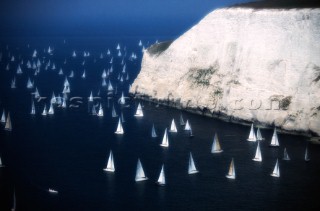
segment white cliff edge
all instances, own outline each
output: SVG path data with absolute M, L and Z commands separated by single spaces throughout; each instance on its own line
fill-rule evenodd
M 225 8 L 215 10 L 209 14 L 196 25 L 170 44 L 156 44 L 152 46 L 144 53 L 140 73 L 132 85 L 130 92 L 136 94 L 142 94 L 152 99 L 174 102 L 183 108 L 201 110 L 208 114 L 221 114 L 228 117 L 251 122 L 257 122 L 267 125 L 274 125 L 284 130 L 320 134 L 320 9 L 291 9 L 287 10 L 273 9 Z

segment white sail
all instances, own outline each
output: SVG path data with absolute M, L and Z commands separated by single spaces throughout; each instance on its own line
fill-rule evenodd
M 48 114 L 53 115 L 54 114 L 54 110 L 53 105 L 51 102 L 50 107 L 48 113 Z
M 18 74 L 22 74 L 23 73 L 21 68 L 20 65 L 18 65 L 17 70 L 16 74 L 17 73 Z
M 108 88 L 108 92 L 109 92 L 113 91 L 113 87 L 109 79 Z
M 138 45 L 141 46 L 142 46 L 142 41 L 140 40 Z
M 264 139 L 261 134 L 260 128 L 258 127 L 256 135 L 257 140 L 260 141 L 264 140 Z
M 35 115 L 36 113 L 35 108 L 34 101 L 32 101 L 32 105 L 30 114 Z
M 93 102 L 93 97 L 92 90 L 89 97 L 89 102 Z
M 48 115 L 47 114 L 47 111 L 46 106 L 45 104 L 42 114 L 44 116 Z
M 75 58 L 76 56 L 76 52 L 74 50 L 72 56 L 73 57 Z
M 184 130 L 188 131 L 191 130 L 191 127 L 187 119 L 187 122 L 186 122 Z
M 151 134 L 152 138 L 158 137 L 157 136 L 156 131 L 153 123 L 152 128 Z
M 35 58 L 37 57 L 37 52 L 38 51 L 34 50 L 32 57 Z
M 86 71 L 84 69 L 82 76 L 81 76 L 84 80 L 86 77 Z
M 157 183 L 158 185 L 163 186 L 166 184 L 165 175 L 164 169 L 164 165 L 163 163 L 161 170 Z
M 101 104 L 100 105 L 99 110 L 97 116 L 103 117 L 104 115 L 103 108 Z
M 274 169 L 271 175 L 271 176 L 276 177 L 280 177 L 280 173 L 278 159 L 277 159 Z
M 5 130 L 10 131 L 12 131 L 12 126 L 11 122 L 10 113 L 8 113 L 5 126 Z
M 52 104 L 58 103 L 57 102 L 57 100 L 55 96 L 54 92 L 53 92 L 50 102 Z
M 225 176 L 230 179 L 235 179 L 236 177 L 236 175 L 234 163 L 234 159 L 232 158 L 229 168 L 228 174 Z
M 66 98 L 63 98 L 62 101 L 62 105 L 61 106 L 62 108 L 66 108 L 67 107 L 66 102 Z
M 278 136 L 276 130 L 276 128 L 274 128 L 274 130 L 270 145 L 271 146 L 279 146 Z
M 118 116 L 115 109 L 114 105 L 113 104 L 112 111 L 112 117 L 114 118 Z
M 11 88 L 14 89 L 16 88 L 16 82 L 15 77 L 11 82 Z
M 140 103 L 139 102 L 135 115 L 133 116 L 138 117 L 143 117 L 143 113 L 142 108 Z
M 181 126 L 185 125 L 185 123 L 183 119 L 182 114 L 180 114 L 180 124 Z
M 58 75 L 63 75 L 63 69 L 61 67 L 58 73 Z
M 5 111 L 4 109 L 1 117 L 1 123 L 5 123 L 6 121 Z
M 117 128 L 115 132 L 117 134 L 124 134 L 124 131 L 122 125 L 120 117 L 119 119 Z
M 124 105 L 125 103 L 125 98 L 123 92 L 122 93 L 121 98 L 119 100 L 119 104 Z
M 70 86 L 69 82 L 67 78 L 66 76 L 64 83 L 65 88 L 66 86 Z
M 148 180 L 148 179 L 145 175 L 142 165 L 140 161 L 140 159 L 138 159 L 136 173 L 135 180 L 136 182 L 141 181 Z
M 69 76 L 69 78 L 73 78 L 74 76 L 74 71 L 72 69 Z
M 13 199 L 13 207 L 12 205 L 11 211 L 15 211 L 16 209 L 16 195 L 14 190 Z
M 167 128 L 166 128 L 163 136 L 162 143 L 159 145 L 165 147 L 169 147 L 169 141 L 168 137 Z
M 0 167 L 5 167 L 2 162 L 1 157 L 0 158 Z
M 289 161 L 290 159 L 290 158 L 287 152 L 286 148 L 284 148 L 284 151 L 283 160 L 285 160 Z
M 262 157 L 260 147 L 259 140 L 258 142 L 256 151 L 255 156 L 253 159 L 255 161 L 262 162 Z
M 113 172 L 115 171 L 114 160 L 112 151 L 110 149 L 110 152 L 108 162 L 106 168 L 102 169 L 105 171 Z
M 188 174 L 194 174 L 199 172 L 196 167 L 193 159 L 192 153 L 190 151 L 189 157 L 188 172 Z
M 96 110 L 95 105 L 93 105 L 91 111 L 92 116 L 93 115 L 97 115 L 97 114 Z
M 304 159 L 306 162 L 310 161 L 309 150 L 308 152 L 308 147 L 307 145 L 305 152 Z
M 220 153 L 224 151 L 221 149 L 221 147 L 220 142 L 218 136 L 216 132 L 215 134 L 212 147 L 211 152 L 212 153 Z
M 250 141 L 255 142 L 257 140 L 254 130 L 253 124 L 251 124 L 251 127 L 249 136 L 247 140 Z
M 171 126 L 169 132 L 177 132 L 176 124 L 175 123 L 174 118 L 171 123 Z
M 102 87 L 108 86 L 107 85 L 105 78 L 102 78 Z
M 37 87 L 34 93 L 34 97 L 36 98 L 40 98 L 40 95 L 38 90 Z
M 33 84 L 30 79 L 29 77 L 27 83 L 27 88 L 29 89 L 33 88 Z

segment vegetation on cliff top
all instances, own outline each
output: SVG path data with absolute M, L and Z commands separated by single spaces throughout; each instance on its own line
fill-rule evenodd
M 320 8 L 320 1 L 318 0 L 265 0 L 263 1 L 255 1 L 246 3 L 238 4 L 231 6 L 232 7 L 252 8 L 255 9 L 284 9 L 303 8 Z
M 156 43 L 150 46 L 147 50 L 147 52 L 151 55 L 159 55 L 167 49 L 168 49 L 171 44 L 174 41 L 168 41 L 164 42 Z

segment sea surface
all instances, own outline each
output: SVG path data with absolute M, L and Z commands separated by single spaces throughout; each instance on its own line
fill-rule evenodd
M 122 92 L 128 97 L 128 89 L 140 70 L 142 55 L 142 46 L 138 45 L 140 39 L 146 48 L 153 43 L 173 39 L 173 37 L 33 37 L 26 38 L 12 37 L 2 39 L 0 45 L 1 58 L 0 67 L 0 116 L 3 109 L 10 112 L 13 127 L 11 132 L 4 131 L 4 125 L 0 125 L 0 155 L 5 167 L 0 169 L 0 211 L 11 210 L 16 197 L 16 210 L 39 211 L 53 210 L 58 211 L 73 210 L 78 211 L 129 210 L 304 210 L 320 208 L 319 196 L 320 180 L 320 146 L 308 144 L 305 137 L 285 134 L 279 134 L 280 147 L 276 148 L 269 147 L 273 129 L 260 129 L 265 140 L 260 143 L 263 161 L 257 162 L 252 161 L 258 143 L 246 141 L 250 130 L 250 126 L 239 125 L 189 113 L 164 106 L 128 98 L 125 106 L 119 105 L 118 101 Z M 67 76 L 71 92 L 67 97 L 67 108 L 55 107 L 55 115 L 41 116 L 44 105 L 49 106 L 52 93 L 62 96 L 63 84 Z M 169 133 L 169 148 L 160 147 L 165 128 L 169 128 L 173 118 L 178 126 L 178 133 Z M 108 93 L 107 88 L 102 86 L 102 72 L 111 68 L 111 64 L 114 70 L 107 79 L 118 92 Z M 119 115 L 122 111 L 125 122 L 123 122 L 124 135 L 115 135 L 119 117 L 111 118 L 112 104 Z M 149 180 L 137 183 L 134 181 L 138 157 Z M 194 137 L 190 138 L 179 124 L 180 115 L 191 123 Z M 214 133 L 218 133 L 223 152 L 218 154 L 211 154 Z M 103 171 L 106 165 L 110 150 L 113 151 L 116 171 L 112 173 Z M 191 151 L 199 174 L 188 175 L 188 161 Z M 162 188 L 155 185 L 163 163 L 167 184 Z M 237 179 L 231 180 L 226 178 L 230 162 L 234 158 Z M 34 77 L 35 70 L 26 66 L 27 61 L 37 61 L 38 57 L 41 63 L 40 72 Z M 25 88 L 29 77 L 37 88 L 42 98 L 38 100 L 31 94 L 36 90 Z M 103 104 L 104 118 L 92 115 L 92 105 Z M 279 159 L 281 178 L 270 177 L 277 159 Z M 139 101 L 143 106 L 144 117 L 140 118 L 134 116 Z M 307 162 L 303 161 L 306 147 L 308 147 L 311 160 Z M 155 125 L 158 137 L 152 139 L 151 134 L 152 123 Z M 289 153 L 290 161 L 282 160 L 284 147 Z M 36 115 L 30 115 L 32 99 L 35 103 Z M 16 77 L 16 89 L 10 89 L 11 80 Z M 88 101 L 91 90 L 95 98 L 94 103 Z M 118 57 L 116 47 L 119 42 L 122 55 Z M 16 74 L 19 63 L 23 72 L 20 76 Z M 57 190 L 58 194 L 48 193 L 49 188 Z M 37 58 L 31 58 L 35 48 L 38 53 Z M 137 59 L 129 59 L 133 51 L 137 55 Z M 49 46 L 54 49 L 51 56 L 47 51 Z M 65 75 L 57 75 L 61 67 Z M 80 78 L 85 68 L 86 78 Z M 75 77 L 68 77 L 72 69 Z M 124 77 L 123 83 L 118 79 L 119 75 Z M 83 52 L 89 52 L 90 56 L 84 57 Z M 78 56 L 71 57 L 74 50 Z M 124 63 L 127 69 L 122 73 Z M 13 55 L 16 61 L 10 61 Z M 106 55 L 109 48 L 111 55 Z M 51 69 L 54 62 L 56 69 Z M 113 63 L 109 64 L 112 56 Z M 9 70 L 5 69 L 9 63 Z M 129 79 L 125 79 L 128 73 Z

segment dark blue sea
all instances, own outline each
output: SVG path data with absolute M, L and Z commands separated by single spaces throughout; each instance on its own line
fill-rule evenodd
M 0 67 L 0 115 L 3 109 L 10 112 L 12 123 L 12 132 L 5 131 L 2 123 L 0 131 L 0 156 L 5 167 L 0 169 L 0 211 L 11 210 L 16 197 L 16 210 L 20 211 L 56 211 L 145 210 L 308 210 L 320 208 L 319 196 L 320 186 L 320 146 L 308 144 L 311 161 L 304 162 L 304 155 L 307 144 L 307 138 L 295 135 L 279 134 L 280 148 L 269 147 L 273 129 L 262 129 L 261 133 L 266 138 L 261 143 L 263 162 L 253 162 L 257 144 L 246 140 L 250 130 L 250 126 L 239 125 L 182 111 L 164 106 L 128 98 L 125 106 L 120 106 L 118 102 L 122 92 L 128 97 L 128 89 L 140 70 L 142 55 L 142 47 L 138 45 L 140 39 L 146 48 L 157 41 L 171 40 L 175 37 L 75 37 L 20 37 L 2 38 L 0 45 L 1 58 Z M 55 115 L 41 116 L 44 105 L 49 106 L 52 93 L 62 96 L 63 84 L 67 76 L 70 86 L 66 108 L 55 107 Z M 178 134 L 169 133 L 169 148 L 159 147 L 165 128 L 169 127 L 174 117 L 178 127 Z M 108 78 L 116 91 L 108 95 L 107 88 L 102 86 L 102 72 L 111 68 L 110 60 L 113 56 L 113 71 Z M 123 113 L 124 135 L 115 135 L 118 119 L 111 116 L 112 104 L 118 114 Z M 149 180 L 138 183 L 134 181 L 138 157 Z M 181 114 L 192 126 L 194 137 L 190 138 L 179 124 L 179 118 Z M 110 150 L 113 151 L 116 171 L 112 173 L 103 171 L 106 165 Z M 223 152 L 218 154 L 210 153 L 215 132 L 219 137 Z M 187 170 L 190 151 L 200 174 L 188 175 Z M 162 164 L 164 164 L 167 186 L 161 187 L 155 186 Z M 232 158 L 234 158 L 237 177 L 233 180 L 225 178 Z M 25 88 L 29 76 L 43 99 L 37 101 L 32 94 L 35 90 Z M 104 118 L 92 115 L 92 105 L 103 104 Z M 28 61 L 32 62 L 38 59 L 41 63 L 40 72 L 34 77 L 35 70 L 26 66 Z M 271 176 L 277 157 L 279 161 L 281 177 L 277 178 Z M 139 102 L 143 105 L 144 118 L 133 117 Z M 282 160 L 284 147 L 287 148 L 291 161 Z M 158 138 L 151 138 L 152 123 L 156 126 Z M 30 115 L 32 99 L 35 103 L 36 115 Z M 87 101 L 91 91 L 96 99 L 93 103 Z M 10 89 L 12 78 L 16 78 L 16 89 Z M 125 77 L 128 73 L 130 79 L 120 82 L 118 75 Z M 116 47 L 119 42 L 122 55 L 118 57 Z M 16 74 L 19 63 L 23 72 L 20 76 Z M 52 55 L 46 53 L 49 46 L 54 49 Z M 48 193 L 49 188 L 57 190 L 58 194 Z M 31 58 L 35 48 L 38 53 L 37 58 Z M 129 59 L 133 51 L 137 55 L 137 59 Z M 68 77 L 72 69 L 75 73 L 73 78 Z M 85 68 L 86 79 L 80 78 Z M 61 67 L 65 75 L 57 75 Z M 78 54 L 75 58 L 71 56 L 74 50 Z M 124 64 L 126 64 L 126 73 L 122 74 Z M 84 57 L 83 52 L 89 52 L 90 56 Z M 106 55 L 109 48 L 111 55 Z M 51 69 L 54 62 L 56 69 Z M 15 59 L 11 61 L 13 55 Z

